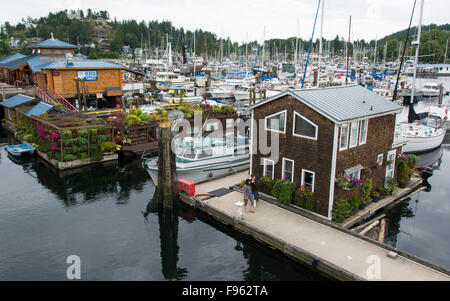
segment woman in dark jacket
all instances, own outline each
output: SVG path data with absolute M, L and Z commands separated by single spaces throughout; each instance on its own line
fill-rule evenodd
M 244 212 L 247 213 L 247 206 L 249 199 L 251 204 L 250 211 L 250 212 L 254 213 L 253 207 L 254 209 L 254 203 L 253 194 L 251 186 L 251 180 L 249 179 L 247 179 L 243 187 L 244 201 Z
M 257 188 L 257 180 L 255 175 L 251 175 L 251 184 L 252 192 L 254 197 L 255 203 L 259 200 L 259 194 Z

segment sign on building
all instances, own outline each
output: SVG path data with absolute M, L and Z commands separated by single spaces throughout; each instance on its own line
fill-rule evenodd
M 87 81 L 97 81 L 97 71 L 78 71 L 77 73 L 77 77 L 81 79 L 83 79 Z

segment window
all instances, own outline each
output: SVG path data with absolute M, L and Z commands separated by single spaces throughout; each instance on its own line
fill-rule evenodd
M 263 175 L 266 177 L 271 178 L 269 179 L 274 179 L 274 161 L 268 159 L 264 159 L 264 168 Z
M 314 191 L 314 183 L 315 173 L 311 171 L 303 169 L 302 170 L 302 175 L 301 184 L 302 186 L 310 188 L 313 193 Z
M 363 166 L 360 164 L 357 165 L 352 167 L 344 170 L 345 175 L 347 175 L 354 179 L 360 179 L 361 173 L 362 168 L 363 170 Z
M 384 158 L 383 154 L 379 154 L 377 157 L 377 163 L 378 165 L 382 165 L 383 163 L 383 156 Z
M 352 122 L 351 122 L 349 147 L 351 148 L 357 146 L 358 134 L 358 122 L 356 121 Z
M 289 159 L 283 158 L 282 172 L 282 176 L 283 180 L 285 178 L 290 181 L 293 182 L 294 168 L 294 161 Z
M 388 153 L 387 159 L 390 163 L 387 164 L 386 169 L 386 179 L 390 178 L 394 178 L 395 168 L 395 164 L 396 150 L 393 150 Z
M 341 127 L 340 147 L 340 150 L 344 150 L 347 149 L 348 145 L 348 124 L 343 124 Z
M 266 124 L 265 123 L 266 128 L 264 129 L 276 132 L 285 133 L 286 123 L 286 109 L 285 111 L 281 112 L 268 116 L 265 118 Z
M 294 115 L 293 134 L 295 136 L 302 137 L 304 138 L 317 140 L 317 126 L 306 118 L 302 116 L 296 112 L 295 111 L 293 117 Z
M 360 132 L 359 145 L 365 144 L 367 140 L 367 135 L 368 121 L 366 118 L 365 120 L 361 120 L 360 125 Z

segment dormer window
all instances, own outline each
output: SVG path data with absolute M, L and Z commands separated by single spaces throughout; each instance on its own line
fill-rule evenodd
M 279 112 L 272 115 L 266 117 L 265 120 L 265 129 L 269 131 L 279 132 L 284 134 L 286 130 L 286 109 L 285 111 Z
M 305 117 L 294 111 L 293 120 L 294 118 L 293 127 L 293 135 L 299 137 L 310 139 L 317 140 L 318 128 L 318 126 L 309 120 Z

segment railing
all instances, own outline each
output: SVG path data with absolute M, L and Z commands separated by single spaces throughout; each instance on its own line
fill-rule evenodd
M 394 146 L 405 143 L 407 142 L 407 138 L 408 124 L 397 124 L 395 127 L 393 143 Z
M 51 89 L 47 88 L 45 91 L 41 89 L 36 85 L 34 87 L 35 96 L 44 101 L 52 105 L 56 105 L 59 103 L 66 109 L 72 111 L 76 111 L 76 108 L 69 102 L 63 97 Z

